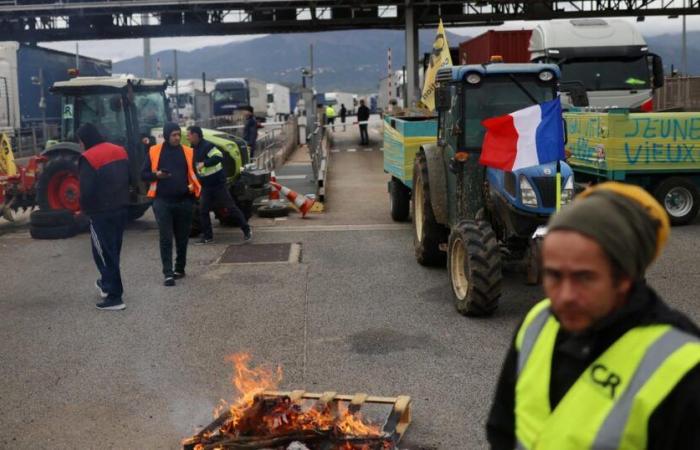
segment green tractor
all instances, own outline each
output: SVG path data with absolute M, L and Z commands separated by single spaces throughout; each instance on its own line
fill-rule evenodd
M 440 69 L 437 75 L 436 106 L 438 112 L 437 143 L 421 145 L 414 161 L 411 201 L 413 209 L 414 235 L 414 248 L 417 261 L 424 265 L 447 265 L 457 310 L 464 315 L 481 316 L 492 314 L 497 308 L 501 292 L 502 266 L 505 261 L 528 266 L 531 273 L 537 269 L 538 244 L 543 232 L 542 228 L 556 208 L 556 162 L 521 169 L 510 172 L 486 167 L 479 164 L 485 130 L 481 123 L 484 119 L 508 114 L 532 105 L 555 99 L 558 94 L 559 67 L 547 64 L 498 64 L 457 66 Z M 572 170 L 561 161 L 562 203 L 568 203 L 573 197 L 574 190 Z
M 150 80 L 124 76 L 120 77 L 81 77 L 54 83 L 51 92 L 62 97 L 61 137 L 60 142 L 50 142 L 42 155 L 43 162 L 36 186 L 36 202 L 40 209 L 32 214 L 30 221 L 30 230 L 33 237 L 40 238 L 70 237 L 88 224 L 80 212 L 79 197 L 78 162 L 81 151 L 75 133 L 82 124 L 89 122 L 94 124 L 108 141 L 124 147 L 128 154 L 132 181 L 130 198 L 129 217 L 134 220 L 142 216 L 152 204 L 146 195 L 147 185 L 140 181 L 140 173 L 149 145 L 162 141 L 162 129 L 170 114 L 165 93 L 168 82 L 163 80 Z M 257 170 L 244 170 L 244 165 L 247 161 L 247 152 L 242 155 L 241 146 L 245 150 L 244 144 L 236 138 L 218 130 L 203 129 L 204 137 L 222 150 L 225 156 L 224 166 L 232 193 L 246 215 L 250 217 L 254 198 L 267 194 L 269 187 L 269 173 Z M 224 209 L 216 212 L 221 222 L 226 225 L 234 225 Z M 186 133 L 183 128 L 183 143 L 186 144 Z M 196 222 L 192 233 L 198 234 Z

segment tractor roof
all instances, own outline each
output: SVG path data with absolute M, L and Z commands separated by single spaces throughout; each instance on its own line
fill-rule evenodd
M 94 90 L 95 89 L 111 89 L 120 90 L 126 88 L 130 82 L 135 89 L 142 88 L 156 90 L 165 88 L 167 81 L 163 80 L 147 79 L 139 78 L 129 75 L 122 76 L 102 77 L 78 77 L 63 81 L 58 81 L 53 84 L 51 91 L 57 91 L 59 92 L 86 89 Z
M 560 78 L 560 70 L 558 66 L 554 64 L 530 63 L 492 63 L 490 64 L 477 65 L 479 64 L 447 67 L 439 70 L 437 76 L 437 80 L 442 81 L 461 81 L 469 73 L 477 73 L 483 76 L 506 74 L 537 74 L 544 70 L 548 70 L 554 73 L 556 78 Z

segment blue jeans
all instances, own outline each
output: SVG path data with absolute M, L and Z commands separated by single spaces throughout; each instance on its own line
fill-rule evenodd
M 128 220 L 127 208 L 121 208 L 116 210 L 90 214 L 90 231 L 93 257 L 99 272 L 102 290 L 108 294 L 107 301 L 121 300 L 123 293 L 123 287 L 120 272 L 120 255 L 124 230 Z
M 171 277 L 174 275 L 173 266 L 173 238 L 174 236 L 176 247 L 176 252 L 175 271 L 183 273 L 186 265 L 187 249 L 193 214 L 193 208 L 194 204 L 192 199 L 189 197 L 179 201 L 173 201 L 157 198 L 153 201 L 153 209 L 159 228 L 159 236 L 162 271 L 165 277 Z

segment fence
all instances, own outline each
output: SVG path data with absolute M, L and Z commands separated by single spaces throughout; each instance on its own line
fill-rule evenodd
M 40 153 L 46 146 L 47 140 L 57 139 L 60 135 L 58 124 L 47 124 L 46 129 L 46 135 L 44 135 L 44 127 L 40 124 L 27 128 L 23 128 L 19 130 L 4 130 L 9 135 L 14 155 L 17 158 L 32 156 Z
M 655 91 L 654 98 L 654 107 L 656 111 L 671 110 L 700 111 L 700 77 L 684 76 L 676 76 L 674 77 L 666 77 L 663 87 Z

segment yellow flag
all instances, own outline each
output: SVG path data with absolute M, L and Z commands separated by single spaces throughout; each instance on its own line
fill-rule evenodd
M 440 20 L 433 46 L 429 64 L 424 76 L 424 84 L 421 98 L 421 102 L 432 112 L 435 108 L 435 80 L 437 72 L 440 68 L 453 65 L 443 25 L 441 18 Z

